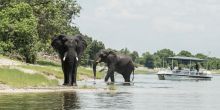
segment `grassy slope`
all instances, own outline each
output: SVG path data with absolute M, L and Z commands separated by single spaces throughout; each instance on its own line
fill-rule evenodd
M 40 87 L 45 86 L 55 86 L 59 83 L 58 82 L 57 80 L 50 80 L 43 76 L 39 74 L 29 74 L 19 71 L 15 69 L 4 68 L 0 68 L 1 73 L 0 74 L 0 82 L 4 84 L 9 85 L 9 86 L 18 88 L 23 87 L 31 87 L 29 86 L 33 87 L 42 86 Z
M 31 74 L 25 73 L 19 70 L 15 69 L 10 69 L 9 67 L 11 66 L 1 66 L 0 64 L 0 84 L 5 84 L 11 87 L 19 88 L 24 87 L 38 87 L 53 86 L 57 86 L 58 84 L 58 80 L 51 80 L 44 76 L 47 75 L 52 75 L 56 77 L 58 79 L 63 79 L 63 73 L 60 64 L 52 61 L 42 60 L 39 61 L 38 60 L 36 65 L 28 64 L 20 65 L 17 67 L 22 68 L 32 70 L 38 73 L 42 73 L 45 75 L 39 74 Z M 77 78 L 78 80 L 82 80 L 85 78 L 93 78 L 93 73 L 91 69 L 90 68 L 80 67 L 78 69 L 78 73 Z M 97 78 L 102 78 L 104 74 L 99 72 L 97 72 Z M 9 59 L 7 57 L 0 55 L 0 58 L 5 58 Z

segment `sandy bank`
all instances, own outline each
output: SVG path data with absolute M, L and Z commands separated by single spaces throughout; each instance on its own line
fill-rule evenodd
M 78 87 L 44 87 L 46 88 L 42 87 L 44 88 L 30 88 L 14 89 L 15 88 L 0 89 L 0 95 L 3 94 L 9 94 L 24 93 L 42 93 L 57 92 L 106 92 L 113 91 L 115 90 L 110 90 L 105 88 L 101 88 L 97 89 L 97 88 L 82 89 Z

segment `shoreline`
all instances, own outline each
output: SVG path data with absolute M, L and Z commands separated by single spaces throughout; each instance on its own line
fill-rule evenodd
M 9 94 L 16 94 L 31 93 L 47 93 L 62 92 L 111 92 L 116 90 L 110 90 L 105 88 L 99 89 L 101 88 L 94 88 L 84 89 L 77 87 L 45 87 L 45 88 L 40 87 L 38 88 L 20 88 L 22 89 L 16 88 L 4 89 L 0 89 L 0 95 Z

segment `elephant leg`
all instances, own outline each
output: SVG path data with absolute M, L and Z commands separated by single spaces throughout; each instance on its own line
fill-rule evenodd
M 105 78 L 105 82 L 107 82 L 110 76 L 111 77 L 114 79 L 114 74 L 115 68 L 114 64 L 112 64 L 108 67 L 108 71 L 107 74 Z
M 66 67 L 62 61 L 62 68 L 64 75 L 64 81 L 63 85 L 67 85 L 68 83 L 68 79 L 69 81 L 68 76 L 67 65 Z
M 107 73 L 105 77 L 105 82 L 108 82 L 108 80 L 110 76 L 111 75 Z
M 77 75 L 77 65 L 74 65 L 73 69 L 74 68 L 73 76 L 73 80 L 72 84 L 73 86 L 77 86 L 77 81 L 76 83 Z
M 126 73 L 124 73 L 123 76 L 125 82 L 130 82 L 130 74 Z
M 110 79 L 111 77 L 111 82 L 114 83 L 115 81 L 114 76 L 114 72 L 112 75 L 111 73 Z
M 105 82 L 108 82 L 108 80 L 111 76 L 111 80 L 114 79 L 114 71 L 107 72 L 107 75 L 105 77 Z
M 73 70 L 74 72 L 73 68 L 74 69 L 72 64 L 70 63 L 68 67 L 68 77 L 69 81 L 68 79 L 68 85 L 71 86 L 72 86 L 73 82 Z

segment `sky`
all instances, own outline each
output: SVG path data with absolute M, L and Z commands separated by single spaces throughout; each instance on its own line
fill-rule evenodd
M 82 33 L 92 37 L 97 40 L 101 41 L 105 44 L 106 48 L 111 48 L 119 50 L 123 48 L 127 48 L 132 51 L 138 51 L 140 54 L 148 51 L 152 53 L 162 49 L 167 48 L 172 50 L 176 53 L 180 52 L 181 50 L 185 50 L 189 51 L 193 54 L 202 53 L 209 56 L 216 57 L 220 57 L 220 0 L 78 0 L 78 2 L 82 8 L 81 12 L 79 17 L 74 20 L 75 25 L 79 27 L 79 28 Z

